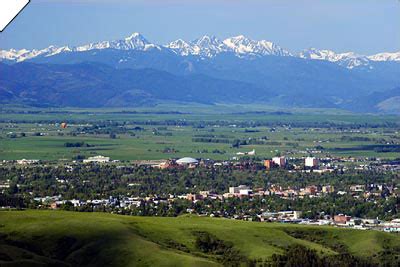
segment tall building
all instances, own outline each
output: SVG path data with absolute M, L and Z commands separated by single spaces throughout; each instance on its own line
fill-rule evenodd
M 285 157 L 281 156 L 283 157 L 276 157 L 272 158 L 273 163 L 279 166 L 280 167 L 285 167 L 287 162 Z
M 319 166 L 318 165 L 318 159 L 314 157 L 307 157 L 305 160 L 305 166 L 307 167 L 311 167 L 311 168 Z
M 250 190 L 250 188 L 248 186 L 244 185 L 240 185 L 236 187 L 229 187 L 229 193 L 232 194 L 238 194 L 243 190 Z
M 265 160 L 264 163 L 265 168 L 268 170 L 272 168 L 274 164 L 273 161 L 268 159 L 269 160 Z

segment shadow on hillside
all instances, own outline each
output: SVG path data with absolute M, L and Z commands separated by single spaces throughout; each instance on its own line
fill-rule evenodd
M 101 266 L 109 266 L 116 262 L 120 261 L 117 251 L 119 246 L 123 243 L 125 234 L 123 230 L 120 231 L 111 229 L 90 235 L 86 233 L 84 235 L 80 234 L 74 233 L 73 229 L 67 230 L 57 234 L 49 232 L 44 232 L 40 235 L 30 235 L 30 233 L 18 233 L 14 232 L 8 233 L 0 233 L 0 266 Z M 109 253 L 114 249 L 116 253 Z

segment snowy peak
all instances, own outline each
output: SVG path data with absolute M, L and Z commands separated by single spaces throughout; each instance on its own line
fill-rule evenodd
M 170 43 L 166 46 L 174 51 L 174 52 L 183 56 L 194 55 L 211 58 L 221 53 L 233 53 L 239 57 L 250 57 L 271 55 L 282 56 L 291 56 L 290 52 L 281 48 L 273 43 L 264 40 L 258 41 L 253 40 L 241 35 L 229 38 L 222 41 L 215 37 L 206 35 L 191 42 L 186 42 L 180 39 Z
M 194 46 L 194 55 L 199 55 L 205 57 L 213 57 L 222 52 L 226 52 L 226 48 L 224 44 L 224 43 L 214 36 L 209 36 L 205 35 L 197 39 L 192 42 Z
M 381 53 L 370 56 L 367 58 L 373 61 L 400 61 L 400 50 L 399 52 L 389 53 Z
M 112 47 L 117 49 L 126 50 L 131 50 L 135 49 L 144 50 L 148 47 L 153 45 L 145 38 L 139 33 L 135 32 L 128 37 L 123 40 L 116 41 L 112 42 Z
M 357 67 L 364 67 L 373 68 L 373 62 L 388 62 L 386 61 L 400 62 L 400 52 L 390 53 L 381 53 L 370 56 L 359 55 L 352 52 L 343 53 L 339 53 L 329 50 L 320 50 L 315 48 L 311 48 L 303 51 L 297 55 L 293 55 L 288 51 L 272 42 L 265 40 L 256 41 L 243 35 L 234 36 L 221 41 L 221 40 L 214 36 L 205 35 L 193 41 L 189 42 L 179 39 L 166 45 L 162 46 L 149 42 L 144 36 L 136 31 L 124 39 L 91 43 L 75 47 L 64 46 L 62 47 L 50 46 L 44 49 L 40 50 L 35 49 L 31 50 L 24 49 L 18 50 L 13 49 L 7 50 L 0 50 L 0 61 L 20 62 L 38 57 L 50 57 L 62 53 L 81 52 L 93 50 L 111 49 L 122 50 L 150 51 L 155 50 L 167 50 L 181 56 L 194 56 L 203 59 L 212 58 L 222 53 L 230 53 L 237 57 L 245 59 L 252 59 L 269 55 L 278 56 L 295 56 L 301 58 L 312 60 L 322 60 L 332 62 L 350 69 Z
M 80 52 L 85 51 L 96 49 L 109 49 L 107 48 L 122 50 L 140 50 L 145 51 L 154 48 L 160 49 L 160 47 L 156 45 L 151 43 L 139 33 L 136 32 L 122 40 L 108 41 L 104 41 L 95 43 L 91 43 L 86 45 L 80 46 L 75 48 L 75 50 Z
M 248 55 L 246 54 L 255 55 L 259 55 L 266 56 L 264 55 L 286 56 L 291 56 L 290 52 L 282 48 L 271 42 L 265 40 L 257 41 L 248 38 L 240 34 L 239 36 L 228 38 L 224 40 L 224 44 L 237 54 L 240 55 Z
M 339 53 L 329 50 L 321 50 L 314 48 L 309 48 L 311 49 L 303 50 L 299 55 L 300 58 L 318 60 L 323 60 L 333 62 L 350 69 L 360 66 L 365 66 L 369 65 L 369 61 L 367 57 L 362 55 L 355 54 L 354 52 Z
M 132 33 L 129 37 L 124 38 L 126 39 L 124 40 L 141 40 L 142 42 L 149 43 L 144 37 L 144 36 L 137 32 Z
M 3 60 L 18 62 L 21 62 L 39 56 L 43 56 L 48 57 L 64 52 L 70 52 L 73 50 L 67 46 L 62 47 L 50 46 L 46 48 L 41 50 L 35 50 L 37 49 L 29 50 L 25 49 L 17 50 L 13 49 L 7 50 L 0 50 L 0 61 Z
M 191 47 L 192 45 L 181 39 L 177 39 L 179 40 L 176 40 L 172 42 L 165 46 L 172 49 L 186 49 Z
M 214 36 L 205 35 L 191 42 L 187 42 L 181 39 L 179 39 L 168 44 L 166 47 L 173 50 L 177 54 L 183 56 L 187 56 L 191 55 L 195 56 L 199 56 L 203 58 L 209 58 L 213 57 L 222 52 L 226 52 L 227 48 L 224 43 Z
M 27 56 L 31 51 L 24 49 L 19 50 L 11 49 L 9 50 L 0 50 L 0 60 L 14 61 L 18 61 L 18 59 L 22 58 Z
M 194 44 L 203 47 L 217 47 L 221 45 L 222 45 L 222 43 L 219 39 L 214 36 L 211 36 L 205 35 L 193 41 Z
M 195 54 L 195 52 L 194 45 L 185 41 L 181 39 L 179 39 L 177 40 L 172 42 L 165 46 L 173 51 L 177 54 L 179 54 L 183 56 L 186 56 Z
M 104 41 L 93 43 L 86 44 L 81 46 L 74 47 L 72 48 L 68 46 L 58 47 L 52 45 L 44 49 L 40 50 L 32 49 L 34 50 L 28 50 L 24 49 L 18 50 L 13 49 L 7 50 L 0 50 L 0 61 L 4 60 L 16 62 L 20 62 L 40 56 L 47 57 L 53 56 L 61 53 L 76 52 L 81 52 L 93 50 L 109 49 L 128 50 L 135 50 L 146 51 L 150 50 L 155 49 L 161 50 L 161 47 L 157 45 L 151 43 L 139 33 L 136 32 L 121 40 L 109 41 Z
M 299 55 L 300 58 L 308 59 L 312 59 L 325 60 L 336 62 L 336 53 L 330 50 L 319 50 L 315 48 L 311 48 L 309 49 L 303 50 Z

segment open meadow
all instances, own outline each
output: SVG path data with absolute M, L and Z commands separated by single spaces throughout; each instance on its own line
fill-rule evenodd
M 185 156 L 223 160 L 232 159 L 239 152 L 247 152 L 254 149 L 261 159 L 281 154 L 296 157 L 313 154 L 319 157 L 330 156 L 375 157 L 390 159 L 396 158 L 400 149 L 399 116 L 360 115 L 342 111 L 323 109 L 294 109 L 285 112 L 262 106 L 219 105 L 211 106 L 196 104 L 192 105 L 176 105 L 162 105 L 149 108 L 123 109 L 65 109 L 2 107 L 0 115 L 0 160 L 13 160 L 22 158 L 48 160 L 71 159 L 96 155 L 105 155 L 117 160 L 140 160 L 177 158 Z M 66 128 L 59 126 L 64 122 L 68 124 Z M 82 145 L 68 145 L 82 142 Z

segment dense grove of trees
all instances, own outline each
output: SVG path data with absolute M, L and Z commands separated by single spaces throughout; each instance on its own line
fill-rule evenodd
M 340 267 L 360 267 L 379 266 L 373 263 L 364 261 L 353 256 L 347 253 L 340 254 L 333 256 L 324 257 L 320 257 L 315 250 L 312 250 L 300 245 L 293 245 L 286 249 L 286 253 L 282 255 L 274 254 L 270 263 L 266 264 L 266 266 L 287 267 L 316 266 L 315 267 L 321 266 L 328 267 L 342 266 Z
M 92 146 L 84 142 L 67 142 L 63 144 L 65 145 L 63 146 L 68 147 L 88 147 Z
M 93 126 L 88 126 L 80 127 L 80 130 L 89 132 L 100 133 L 110 133 L 106 129 L 114 128 L 120 128 L 122 133 L 124 130 L 123 126 L 128 125 L 155 126 L 191 126 L 195 128 L 201 128 L 212 127 L 216 125 L 221 126 L 230 126 L 233 122 L 239 128 L 266 127 L 275 127 L 286 126 L 306 128 L 327 128 L 348 129 L 373 128 L 395 128 L 399 127 L 399 123 L 386 121 L 378 122 L 338 122 L 315 120 L 310 116 L 309 121 L 296 120 L 298 119 L 294 114 L 292 121 L 284 120 L 267 120 L 260 118 L 256 118 L 248 120 L 234 120 L 230 119 L 224 120 L 199 120 L 196 118 L 192 120 L 183 118 L 181 119 L 159 119 L 157 120 L 141 119 L 130 120 L 117 117 L 111 121 L 110 120 L 88 119 L 89 118 L 81 119 L 71 118 L 67 121 L 71 124 L 93 124 Z M 58 118 L 50 119 L 38 119 L 32 120 L 19 118 L 21 119 L 0 119 L 0 123 L 25 123 L 54 124 L 59 123 Z M 148 114 L 160 114 L 155 112 L 154 112 Z M 8 113 L 2 110 L 1 113 Z M 113 115 L 117 113 L 109 113 Z
M 75 165 L 72 170 L 62 166 L 35 166 L 20 168 L 15 166 L 11 167 L 0 167 L 0 181 L 9 179 L 14 183 L 20 184 L 22 190 L 27 191 L 31 190 L 35 195 L 47 195 L 71 192 L 89 194 L 87 197 L 99 196 L 129 192 L 133 195 L 144 195 L 155 194 L 159 195 L 188 193 L 203 190 L 210 190 L 216 193 L 225 193 L 230 186 L 246 185 L 256 188 L 267 188 L 274 183 L 284 187 L 300 188 L 309 185 L 334 185 L 336 190 L 347 190 L 350 185 L 357 184 L 392 184 L 397 182 L 400 174 L 369 171 L 338 172 L 321 174 L 311 173 L 288 173 L 287 171 L 278 169 L 267 172 L 256 165 L 244 165 L 247 169 L 238 169 L 231 166 L 213 168 L 179 169 L 172 169 L 162 170 L 144 166 L 138 167 L 134 166 L 92 165 Z M 61 184 L 57 183 L 55 179 L 65 179 L 69 183 Z M 128 189 L 127 184 L 136 184 Z
M 381 252 L 376 255 L 370 255 L 372 260 L 368 261 L 351 255 L 343 244 L 339 250 L 335 249 L 338 254 L 328 256 L 298 244 L 284 248 L 284 254 L 273 254 L 271 258 L 267 260 L 257 259 L 250 260 L 233 247 L 229 242 L 222 241 L 215 236 L 207 232 L 196 232 L 195 246 L 202 252 L 213 256 L 226 266 L 257 266 L 280 267 L 301 267 L 305 266 L 322 267 L 334 267 L 338 266 L 345 267 L 363 267 L 386 266 L 399 266 L 400 262 L 400 255 L 399 257 L 400 248 L 395 246 L 387 247 Z M 312 233 L 316 235 L 319 233 Z M 329 246 L 330 244 L 323 244 Z
M 216 256 L 218 260 L 222 262 L 226 266 L 238 266 L 243 265 L 250 262 L 240 251 L 234 248 L 232 244 L 225 241 L 219 239 L 215 236 L 207 232 L 195 232 L 196 237 L 195 244 L 196 248 L 204 253 Z

